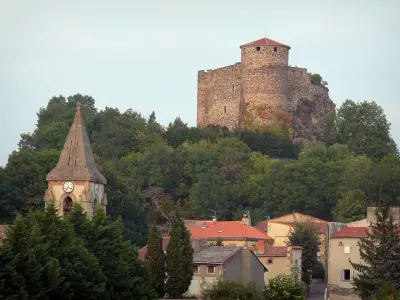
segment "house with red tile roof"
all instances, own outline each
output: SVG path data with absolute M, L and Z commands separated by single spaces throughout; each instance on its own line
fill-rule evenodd
M 362 261 L 359 252 L 358 244 L 361 239 L 367 237 L 367 234 L 370 229 L 369 224 L 376 222 L 375 215 L 376 207 L 368 207 L 366 219 L 346 224 L 329 224 L 328 239 L 327 263 L 328 291 L 330 300 L 360 299 L 354 290 L 352 281 L 355 275 L 355 271 L 349 261 L 350 260 L 355 263 L 361 263 Z M 395 220 L 400 226 L 400 207 L 391 207 L 391 213 Z
M 327 225 L 329 222 L 312 216 L 299 213 L 295 213 L 289 214 L 272 219 L 264 221 L 258 223 L 255 227 L 269 236 L 274 240 L 274 246 L 287 246 L 288 237 L 290 230 L 295 226 L 295 222 L 308 221 L 313 221 L 318 225 L 321 244 L 320 251 L 318 254 L 319 261 L 325 266 L 326 234 Z

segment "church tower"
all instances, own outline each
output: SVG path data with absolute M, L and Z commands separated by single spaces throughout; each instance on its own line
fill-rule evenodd
M 47 175 L 48 187 L 46 191 L 44 199 L 46 204 L 50 201 L 54 201 L 57 209 L 60 216 L 64 216 L 71 210 L 74 203 L 79 203 L 91 219 L 95 208 L 101 204 L 106 211 L 107 199 L 105 191 L 106 179 L 97 168 L 92 150 L 81 113 L 80 103 L 78 104 L 76 114 L 72 124 L 63 149 L 56 167 Z

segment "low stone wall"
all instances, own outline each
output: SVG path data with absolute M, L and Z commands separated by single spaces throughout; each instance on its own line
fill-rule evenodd
M 341 288 L 335 285 L 328 285 L 328 296 L 327 300 L 361 300 L 361 298 L 359 297 L 354 289 L 351 289 Z

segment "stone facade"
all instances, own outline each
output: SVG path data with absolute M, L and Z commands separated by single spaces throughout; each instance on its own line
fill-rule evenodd
M 264 125 L 279 124 L 287 124 L 294 129 L 293 138 L 299 141 L 312 141 L 318 139 L 326 133 L 326 119 L 329 113 L 334 110 L 335 106 L 329 96 L 327 88 L 321 85 L 316 85 L 311 82 L 311 74 L 304 68 L 290 67 L 288 64 L 290 47 L 266 38 L 241 46 L 241 61 L 233 65 L 212 70 L 202 70 L 198 73 L 197 126 L 219 126 L 231 129 L 240 128 L 251 128 Z

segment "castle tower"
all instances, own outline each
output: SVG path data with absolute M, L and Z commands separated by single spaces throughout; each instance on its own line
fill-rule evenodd
M 267 38 L 263 38 L 256 41 L 240 46 L 241 50 L 241 97 L 240 110 L 241 110 L 239 123 L 240 127 L 250 127 L 265 124 L 273 124 L 280 121 L 282 113 L 286 113 L 288 100 L 288 65 L 289 51 L 290 47 Z
M 82 117 L 80 105 L 78 103 L 76 114 L 72 124 L 63 149 L 56 167 L 47 175 L 48 187 L 44 198 L 46 205 L 48 201 L 54 201 L 60 216 L 63 216 L 70 211 L 74 203 L 80 203 L 90 218 L 93 214 L 93 212 L 97 205 L 102 205 L 106 210 L 107 200 L 104 188 L 107 183 L 106 179 L 97 168 L 90 143 Z

